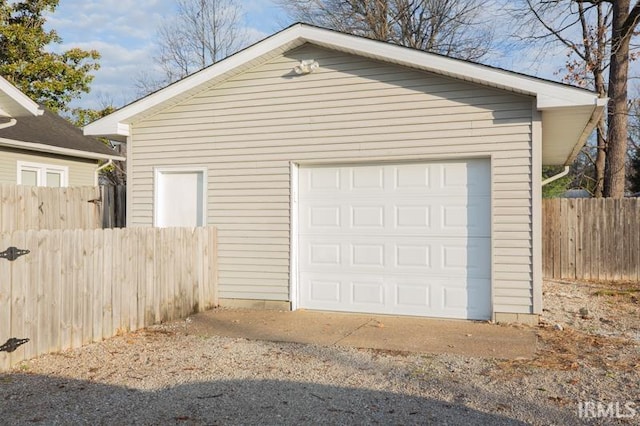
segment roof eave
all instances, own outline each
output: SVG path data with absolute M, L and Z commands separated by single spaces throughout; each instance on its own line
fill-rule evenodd
M 10 139 L 0 138 L 0 146 L 12 148 L 22 149 L 30 151 L 61 155 L 79 158 L 98 160 L 104 160 L 125 161 L 126 158 L 116 154 L 111 155 L 109 154 L 97 153 L 53 146 L 44 144 L 19 141 Z
M 544 111 L 576 108 L 580 109 L 597 104 L 597 95 L 590 91 L 482 65 L 382 42 L 303 24 L 296 24 L 259 42 L 228 58 L 154 93 L 86 126 L 84 130 L 85 135 L 102 136 L 117 140 L 123 140 L 130 135 L 129 124 L 136 119 L 170 104 L 178 101 L 211 83 L 215 78 L 222 78 L 237 69 L 268 55 L 288 50 L 305 42 L 309 42 L 324 47 L 395 64 L 438 74 L 519 94 L 535 97 L 537 110 Z
M 560 108 L 550 108 L 542 110 L 542 158 L 544 166 L 566 166 L 572 163 L 596 127 L 604 111 L 608 99 L 597 98 L 593 104 Z
M 85 136 L 94 136 L 101 137 L 120 142 L 126 142 L 128 137 L 130 134 L 130 125 L 122 122 L 110 120 L 106 121 L 98 120 L 86 126 L 82 129 Z
M 1 76 L 0 77 L 0 115 L 7 117 L 39 116 L 43 114 L 44 110 L 35 102 Z
M 303 24 L 296 24 L 257 43 L 209 67 L 188 76 L 158 91 L 128 105 L 110 114 L 87 125 L 83 129 L 85 135 L 109 137 L 114 139 L 129 136 L 129 124 L 134 117 L 150 109 L 169 101 L 185 92 L 205 84 L 214 78 L 245 64 L 276 49 L 280 49 L 297 39 L 303 40 L 298 34 Z
M 570 154 L 564 164 L 566 167 L 572 164 L 580 151 L 586 143 L 588 138 L 597 126 L 603 114 L 609 98 L 598 98 L 588 121 L 576 143 L 572 149 Z

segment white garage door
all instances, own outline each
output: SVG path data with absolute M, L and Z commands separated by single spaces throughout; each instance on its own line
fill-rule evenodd
M 490 167 L 488 160 L 477 159 L 444 162 L 328 167 L 301 167 L 299 171 L 299 307 L 310 309 L 474 319 L 489 319 L 491 314 L 490 297 Z

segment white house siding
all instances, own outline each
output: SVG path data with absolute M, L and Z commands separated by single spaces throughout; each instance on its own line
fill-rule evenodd
M 95 186 L 95 171 L 98 166 L 97 160 L 83 159 L 74 159 L 67 157 L 16 149 L 0 147 L 0 183 L 16 184 L 17 180 L 17 162 L 21 161 L 68 167 L 69 173 L 68 182 L 69 186 Z
M 153 166 L 207 165 L 208 169 L 208 222 L 219 227 L 219 273 L 221 298 L 289 300 L 290 162 L 336 162 L 374 160 L 442 159 L 460 157 L 491 157 L 492 168 L 493 256 L 493 299 L 495 312 L 530 312 L 532 303 L 531 236 L 531 130 L 533 99 L 308 45 L 304 45 L 151 117 L 132 124 L 132 159 L 130 182 L 132 187 L 131 225 L 152 226 Z M 296 76 L 291 70 L 300 60 L 313 58 L 319 62 L 320 68 L 310 75 Z

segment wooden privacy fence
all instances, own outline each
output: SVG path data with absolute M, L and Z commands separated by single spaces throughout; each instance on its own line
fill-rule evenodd
M 125 186 L 79 187 L 53 188 L 0 184 L 0 232 L 10 232 L 16 230 L 41 229 L 91 229 L 121 227 L 125 227 Z
M 640 202 L 637 198 L 619 199 L 543 199 L 543 272 L 545 278 L 556 279 L 577 279 L 613 281 L 620 280 L 640 280 Z
M 101 195 L 100 200 L 101 204 L 102 224 L 102 228 L 122 228 L 126 226 L 126 186 L 122 185 L 107 185 L 100 187 L 101 191 Z
M 46 353 L 75 348 L 113 336 L 122 331 L 134 330 L 160 322 L 184 317 L 217 305 L 217 265 L 216 228 L 136 228 L 97 230 L 31 230 L 0 234 L 0 251 L 12 246 L 31 252 L 12 261 L 0 257 L 0 345 L 10 337 L 29 338 L 29 342 L 12 353 L 0 352 L 0 371 L 21 361 Z

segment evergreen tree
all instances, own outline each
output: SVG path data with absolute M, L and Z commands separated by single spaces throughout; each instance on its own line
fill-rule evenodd
M 54 111 L 65 111 L 70 101 L 89 91 L 89 86 L 94 77 L 89 73 L 99 68 L 98 60 L 100 56 L 96 50 L 86 51 L 78 48 L 74 48 L 61 53 L 50 52 L 51 45 L 59 44 L 63 41 L 54 30 L 46 31 L 44 27 L 46 20 L 45 13 L 54 11 L 58 4 L 58 0 L 27 0 L 16 2 L 0 0 L 0 74 L 16 86 L 35 101 L 44 105 Z

